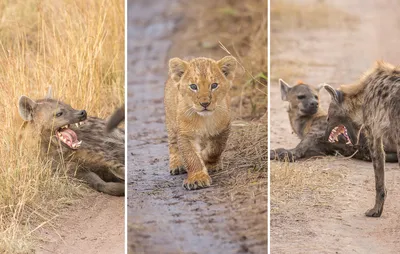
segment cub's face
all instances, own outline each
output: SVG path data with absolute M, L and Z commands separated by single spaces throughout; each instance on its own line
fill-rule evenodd
M 185 111 L 189 115 L 196 113 L 202 116 L 210 115 L 221 107 L 220 103 L 228 93 L 234 76 L 234 72 L 236 68 L 236 59 L 230 56 L 227 56 L 218 61 L 206 58 L 196 58 L 188 62 L 182 60 L 178 58 L 171 59 L 169 63 L 170 74 L 171 78 L 175 81 L 181 95 L 187 108 Z

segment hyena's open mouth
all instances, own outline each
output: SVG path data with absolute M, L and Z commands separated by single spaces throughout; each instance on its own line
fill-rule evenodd
M 79 141 L 77 135 L 73 130 L 69 128 L 71 126 L 68 124 L 66 125 L 65 125 L 56 130 L 56 137 L 62 142 L 72 149 L 78 149 L 81 145 L 82 141 Z M 75 125 L 79 128 L 80 125 L 84 123 L 83 122 L 75 123 Z
M 332 130 L 329 136 L 329 142 L 333 143 L 339 141 L 338 137 L 342 135 L 346 140 L 346 144 L 351 145 L 352 145 L 352 143 L 348 135 L 348 133 L 347 128 L 343 125 L 339 125 L 332 129 Z

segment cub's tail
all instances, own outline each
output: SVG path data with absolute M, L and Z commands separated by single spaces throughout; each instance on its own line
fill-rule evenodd
M 118 109 L 111 115 L 111 116 L 108 120 L 106 126 L 106 131 L 109 132 L 110 132 L 120 124 L 125 118 L 125 109 L 126 108 L 122 107 Z

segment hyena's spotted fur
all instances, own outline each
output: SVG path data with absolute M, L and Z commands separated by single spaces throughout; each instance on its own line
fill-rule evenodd
M 70 106 L 62 102 L 48 98 L 35 101 L 23 95 L 19 101 L 19 110 L 21 117 L 32 125 L 35 133 L 39 137 L 42 148 L 41 150 L 43 157 L 52 161 L 52 166 L 54 170 L 66 170 L 74 176 L 87 182 L 90 186 L 98 191 L 117 196 L 124 196 L 124 174 L 125 170 L 124 161 L 124 130 L 117 128 L 110 132 L 106 132 L 106 121 L 93 117 L 88 117 L 85 110 L 75 110 Z
M 388 151 L 397 151 L 397 155 L 400 159 L 400 68 L 383 62 L 377 62 L 376 66 L 367 73 L 358 83 L 351 85 L 343 85 L 337 90 L 327 85 L 325 87 L 330 94 L 332 98 L 328 113 L 329 121 L 338 124 L 345 126 L 350 136 L 352 143 L 358 142 L 352 124 L 348 124 L 350 119 L 359 125 L 364 125 L 363 129 L 367 138 L 373 164 L 375 175 L 375 183 L 376 193 L 375 206 L 366 212 L 366 216 L 373 217 L 380 217 L 382 213 L 385 199 L 387 192 L 385 186 L 384 174 L 385 168 L 385 153 L 383 147 Z
M 345 139 L 340 136 L 338 142 L 334 143 L 330 143 L 326 137 L 325 133 L 327 126 L 327 115 L 319 106 L 319 89 L 316 89 L 309 85 L 300 82 L 292 87 L 282 80 L 280 80 L 281 96 L 282 100 L 289 103 L 288 113 L 290 122 L 292 129 L 301 140 L 299 144 L 294 149 L 288 149 L 282 148 L 271 150 L 270 159 L 283 160 L 287 157 L 289 161 L 294 161 L 301 158 L 307 158 L 315 156 L 340 154 L 344 156 L 353 156 L 358 159 L 365 160 L 370 160 L 369 152 L 365 142 L 361 141 L 359 145 L 355 146 L 346 145 Z
M 122 107 L 118 109 L 111 115 L 111 116 L 108 120 L 106 126 L 107 133 L 108 132 L 110 132 L 118 126 L 125 118 L 125 109 L 126 108 Z

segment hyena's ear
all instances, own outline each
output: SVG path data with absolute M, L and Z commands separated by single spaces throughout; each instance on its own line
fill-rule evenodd
M 179 82 L 185 72 L 187 68 L 188 64 L 187 62 L 182 60 L 178 58 L 173 58 L 169 60 L 169 73 L 171 77 L 175 82 Z
M 234 78 L 235 71 L 237 66 L 237 60 L 232 56 L 225 56 L 225 57 L 218 61 L 217 63 L 220 68 L 222 72 L 228 80 L 233 80 Z
M 326 89 L 331 96 L 332 100 L 333 100 L 338 103 L 342 103 L 343 101 L 343 92 L 335 89 L 329 85 L 327 84 L 326 83 L 323 87 Z
M 285 82 L 284 80 L 280 79 L 279 80 L 280 87 L 281 93 L 281 99 L 284 101 L 288 101 L 288 98 L 287 97 L 288 93 L 292 87 Z
M 36 102 L 25 96 L 21 96 L 19 100 L 18 107 L 20 116 L 26 121 L 30 121 L 33 120 L 32 113 L 33 115 L 33 109 L 35 108 L 36 104 Z

